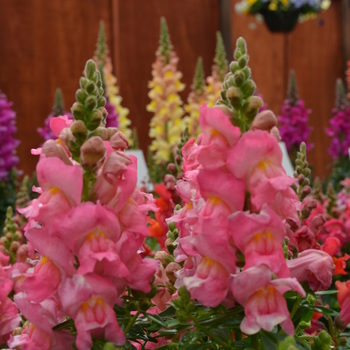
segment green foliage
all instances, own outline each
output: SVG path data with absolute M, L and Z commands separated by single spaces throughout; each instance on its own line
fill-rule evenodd
M 7 180 L 1 180 L 0 183 L 0 232 L 2 231 L 4 222 L 6 215 L 7 209 L 10 205 L 14 210 L 15 208 L 16 196 L 16 184 L 17 172 L 15 168 L 9 173 Z
M 347 156 L 341 156 L 335 161 L 331 164 L 332 168 L 332 170 L 328 181 L 332 184 L 336 192 L 340 191 L 342 187 L 340 183 L 340 182 L 346 178 L 350 177 L 350 164 L 349 157 Z
M 230 67 L 230 72 L 226 75 L 220 97 L 216 104 L 226 107 L 231 115 L 231 120 L 234 125 L 239 126 L 242 133 L 248 130 L 259 109 L 263 106 L 263 102 L 260 97 L 254 95 L 257 86 L 251 78 L 251 70 L 248 66 L 249 56 L 247 53 L 246 41 L 241 36 L 237 41 L 234 55 L 235 61 L 231 62 Z
M 105 28 L 104 21 L 101 20 L 100 23 L 98 38 L 96 46 L 95 56 L 96 56 L 99 65 L 100 62 L 104 63 L 105 59 L 108 54 L 108 49 L 105 31 Z
M 333 212 L 337 207 L 337 195 L 332 184 L 333 183 L 329 183 L 327 188 L 327 192 L 326 195 L 328 200 L 327 203 L 327 207 L 326 209 L 328 214 L 332 217 L 334 217 Z
M 349 106 L 349 101 L 347 97 L 346 90 L 344 84 L 341 79 L 337 79 L 336 82 L 336 89 L 335 108 L 338 110 L 340 110 L 344 108 Z

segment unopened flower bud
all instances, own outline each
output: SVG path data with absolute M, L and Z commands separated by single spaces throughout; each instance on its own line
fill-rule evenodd
M 165 241 L 165 246 L 169 253 L 172 254 L 173 254 L 173 253 L 176 248 L 176 247 L 177 246 L 173 245 L 173 241 L 169 238 Z
M 175 173 L 176 171 L 176 165 L 172 163 L 169 163 L 167 167 L 167 170 L 171 172 L 171 173 Z
M 78 139 L 85 140 L 87 135 L 87 130 L 85 125 L 83 121 L 79 120 L 75 120 L 71 125 L 70 128 L 75 138 Z
M 113 343 L 108 342 L 106 343 L 105 343 L 102 349 L 103 350 L 115 350 L 115 347 Z
M 165 271 L 168 278 L 172 283 L 175 283 L 177 278 L 176 279 L 175 272 L 181 270 L 181 267 L 178 263 L 174 262 L 170 262 L 166 267 Z
M 117 132 L 111 137 L 109 141 L 111 146 L 114 150 L 120 150 L 122 151 L 129 147 L 129 143 L 127 137 L 121 132 Z
M 175 162 L 178 164 L 180 164 L 181 160 L 182 162 L 182 157 L 178 155 L 176 155 L 175 158 Z
M 231 109 L 230 109 L 225 105 L 215 105 L 214 108 L 218 108 L 219 109 L 226 115 L 231 119 L 234 119 L 235 118 L 234 114 Z
M 235 72 L 233 76 L 234 82 L 237 87 L 238 87 L 242 86 L 245 80 L 245 78 L 244 73 L 240 70 L 239 70 Z
M 256 116 L 259 109 L 263 107 L 263 102 L 261 98 L 257 96 L 252 96 L 248 97 L 243 107 L 243 111 L 248 119 L 251 120 Z
M 174 176 L 170 174 L 166 174 L 164 178 L 164 179 L 166 183 L 169 182 L 175 184 L 176 180 Z
M 157 251 L 155 254 L 154 259 L 160 261 L 163 266 L 164 267 L 165 267 L 174 260 L 173 257 L 166 252 L 164 251 Z
M 98 162 L 105 156 L 106 148 L 101 138 L 96 136 L 94 136 L 90 138 L 82 145 L 81 150 L 81 163 L 83 167 L 87 169 L 92 170 L 96 167 Z
M 260 130 L 264 130 L 270 132 L 271 129 L 277 125 L 277 119 L 274 113 L 270 110 L 265 110 L 265 111 L 258 113 L 256 117 L 254 119 L 251 128 L 253 130 L 259 129 Z
M 233 75 L 239 68 L 238 62 L 236 61 L 232 61 L 230 64 L 230 70 Z
M 304 188 L 303 186 L 302 193 L 304 197 L 305 195 L 305 197 L 311 193 L 311 191 L 312 191 L 310 186 L 305 186 Z
M 11 251 L 15 253 L 19 248 L 20 246 L 20 243 L 16 241 L 14 241 L 11 243 L 10 250 Z
M 118 128 L 114 127 L 107 127 L 109 128 L 104 128 L 107 132 L 107 140 L 110 140 L 111 137 L 118 132 L 119 132 Z
M 71 110 L 71 111 L 73 115 L 75 120 L 84 120 L 85 115 L 85 111 L 84 107 L 81 103 L 77 102 L 75 102 L 72 107 Z
M 52 140 L 48 140 L 43 144 L 42 148 L 41 153 L 46 155 L 46 157 L 56 157 L 60 159 L 67 165 L 72 165 L 72 164 L 68 157 L 66 152 L 61 145 L 59 145 L 56 141 Z
M 21 335 L 21 334 L 23 330 L 24 329 L 20 327 L 16 327 L 16 329 L 15 327 L 12 333 L 13 336 L 20 335 Z
M 16 261 L 19 262 L 26 262 L 27 258 L 28 258 L 29 250 L 27 244 L 22 244 L 17 251 L 16 256 Z
M 242 100 L 242 94 L 239 88 L 238 88 L 234 86 L 230 86 L 226 92 L 227 99 L 229 100 L 233 108 L 237 109 L 241 108 Z
M 92 131 L 99 127 L 101 122 L 103 119 L 103 115 L 101 111 L 99 110 L 95 110 L 90 113 L 87 123 L 86 124 L 88 130 Z

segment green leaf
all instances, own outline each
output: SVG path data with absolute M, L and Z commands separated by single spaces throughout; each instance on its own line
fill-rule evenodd
M 324 291 L 320 291 L 314 293 L 317 295 L 325 295 L 336 294 L 340 291 L 336 290 L 328 290 Z
M 174 307 L 173 306 L 169 306 L 167 309 L 160 313 L 158 315 L 162 318 L 174 317 L 176 315 L 176 311 Z
M 211 333 L 212 333 L 220 339 L 224 341 L 224 342 L 228 342 L 229 338 L 230 338 L 230 334 L 228 330 L 226 329 L 211 329 Z
M 208 345 L 207 343 L 204 343 L 200 344 L 196 344 L 190 345 L 190 346 L 185 349 L 187 350 L 201 350 L 208 349 Z
M 74 326 L 74 320 L 72 319 L 70 319 L 64 322 L 59 324 L 52 328 L 55 332 L 56 331 L 68 328 Z
M 166 328 L 167 326 L 167 325 L 158 315 L 148 314 L 147 313 L 147 317 L 154 322 L 161 326 Z

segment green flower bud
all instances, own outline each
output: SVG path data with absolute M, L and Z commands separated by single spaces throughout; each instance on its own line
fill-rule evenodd
M 220 97 L 221 97 L 223 101 L 227 101 L 226 93 L 223 89 L 220 93 Z
M 84 104 L 85 100 L 87 96 L 87 94 L 85 90 L 83 89 L 78 89 L 76 92 L 76 98 L 79 103 Z
M 92 131 L 99 127 L 102 120 L 103 120 L 103 116 L 100 110 L 94 110 L 94 111 L 90 113 L 88 120 L 86 125 L 88 130 Z
M 190 302 L 186 304 L 185 309 L 188 313 L 194 312 L 196 307 L 195 304 L 195 303 L 192 299 Z
M 100 96 L 103 96 L 104 92 L 103 88 L 99 88 L 98 91 Z
M 100 97 L 98 100 L 98 105 L 96 106 L 101 107 L 105 107 L 106 101 L 107 100 L 103 97 Z
M 106 148 L 103 141 L 100 137 L 96 136 L 90 138 L 82 145 L 81 150 L 81 163 L 85 170 L 86 169 L 91 170 L 95 169 L 99 161 L 104 157 L 106 152 Z
M 142 298 L 139 303 L 139 306 L 140 310 L 145 311 L 146 311 L 150 308 L 152 304 L 150 299 L 148 298 Z
M 256 85 L 253 80 L 250 79 L 246 81 L 241 88 L 242 93 L 244 97 L 245 98 L 246 98 L 253 95 L 255 91 L 256 87 Z
M 248 98 L 247 99 L 243 107 L 243 111 L 248 119 L 252 121 L 257 114 L 259 109 L 263 106 L 263 102 L 261 98 L 257 96 L 252 96 Z
M 90 81 L 86 84 L 86 89 L 84 90 L 86 90 L 88 94 L 93 94 L 95 95 L 97 90 L 96 88 L 96 84 L 95 86 L 94 82 Z
M 232 73 L 233 75 L 238 69 L 239 71 L 239 66 L 237 61 L 232 61 L 230 64 L 230 70 Z
M 75 102 L 72 107 L 71 111 L 74 117 L 74 119 L 79 120 L 84 120 L 85 115 L 85 111 L 84 107 L 81 103 L 77 102 Z
M 241 107 L 242 101 L 242 94 L 239 88 L 232 86 L 227 90 L 226 94 L 227 98 L 230 102 L 233 108 L 238 109 Z
M 234 52 L 234 58 L 237 60 L 243 55 L 239 48 L 236 48 Z
M 170 231 L 174 231 L 176 228 L 176 224 L 174 222 L 170 222 L 168 226 Z M 178 208 L 177 210 L 179 210 Z
M 91 59 L 86 62 L 85 69 L 84 68 L 85 75 L 87 79 L 92 80 L 96 71 L 96 66 L 95 62 Z
M 247 48 L 246 43 L 244 39 L 244 38 L 241 37 L 237 39 L 236 46 L 238 47 L 242 54 L 246 54 L 247 52 Z
M 80 80 L 80 87 L 83 89 L 85 89 L 88 82 L 88 79 L 84 78 L 86 77 L 81 77 Z
M 190 291 L 189 293 L 183 285 L 178 291 L 179 297 L 180 295 L 181 300 L 184 305 L 188 303 L 191 299 Z
M 175 307 L 175 308 L 180 309 L 182 309 L 183 305 L 181 300 L 178 298 L 175 299 L 174 300 L 173 298 L 172 303 Z
M 245 80 L 245 78 L 244 73 L 240 70 L 236 72 L 233 77 L 234 78 L 234 82 L 237 87 L 238 87 L 242 86 Z
M 249 59 L 249 56 L 247 55 L 243 55 L 243 56 L 239 58 L 238 63 L 239 67 L 242 69 L 246 67 Z
M 242 71 L 245 77 L 245 80 L 249 79 L 251 76 L 251 69 L 248 67 L 244 67 L 246 68 L 242 69 Z
M 187 322 L 189 318 L 189 316 L 187 312 L 183 310 L 178 310 L 176 313 L 177 318 L 178 318 L 181 323 L 187 323 Z
M 115 350 L 115 347 L 113 343 L 108 342 L 106 343 L 105 343 L 102 349 L 103 350 Z
M 85 105 L 86 107 L 89 111 L 93 111 L 97 106 L 97 101 L 96 97 L 92 95 L 88 95 L 88 96 L 85 101 Z
M 87 136 L 87 129 L 84 123 L 80 120 L 76 120 L 71 124 L 70 128 L 75 138 L 79 140 L 85 140 Z

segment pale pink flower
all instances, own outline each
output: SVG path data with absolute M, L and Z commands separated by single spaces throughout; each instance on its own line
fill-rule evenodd
M 57 138 L 59 137 L 61 132 L 64 128 L 68 128 L 73 122 L 73 120 L 68 118 L 66 115 L 61 116 L 55 117 L 50 119 L 50 127 L 53 133 Z
M 21 321 L 21 317 L 19 316 L 17 308 L 14 302 L 12 302 L 10 298 L 6 297 L 0 301 L 0 345 L 5 344 L 5 339 L 13 330 L 15 328 L 19 326 Z
M 262 329 L 270 332 L 276 325 L 280 324 L 282 328 L 287 334 L 294 335 L 294 327 L 289 314 L 286 301 L 282 295 L 289 290 L 296 290 L 303 298 L 307 295 L 297 280 L 293 278 L 272 279 L 272 273 L 267 266 L 261 265 L 256 267 L 252 267 L 234 276 L 231 281 L 231 287 L 235 300 L 245 308 L 245 317 L 242 322 L 240 327 L 242 332 L 248 335 L 255 334 Z
M 289 277 L 289 271 L 286 264 L 282 244 L 286 234 L 284 224 L 277 214 L 265 204 L 260 214 L 251 214 L 242 211 L 232 214 L 229 218 L 229 228 L 236 246 L 245 255 L 245 263 L 244 270 L 254 266 L 258 266 L 262 264 L 266 265 L 279 277 Z
M 228 280 L 230 276 L 225 267 L 218 262 L 206 257 L 204 257 L 196 270 L 195 274 L 190 277 L 184 277 L 183 282 L 185 286 L 191 294 L 192 299 L 196 299 L 204 305 L 211 307 L 217 307 L 225 298 L 228 291 Z
M 83 276 L 77 275 L 63 280 L 59 287 L 58 291 L 63 309 L 70 317 L 74 319 L 77 332 L 76 347 L 80 350 L 90 349 L 92 345 L 91 335 L 98 338 L 104 336 L 106 340 L 120 346 L 124 345 L 125 341 L 125 337 L 124 333 L 119 327 L 113 307 L 117 300 L 118 296 L 117 291 L 110 280 L 95 274 L 88 274 Z
M 330 255 L 323 251 L 319 250 L 312 249 L 308 249 L 300 253 L 296 259 L 291 260 L 287 260 L 287 265 L 290 271 L 291 277 L 296 278 L 299 282 L 308 281 L 311 288 L 315 291 L 322 289 L 328 289 L 332 282 L 332 277 L 335 266 L 334 265 L 333 260 Z

